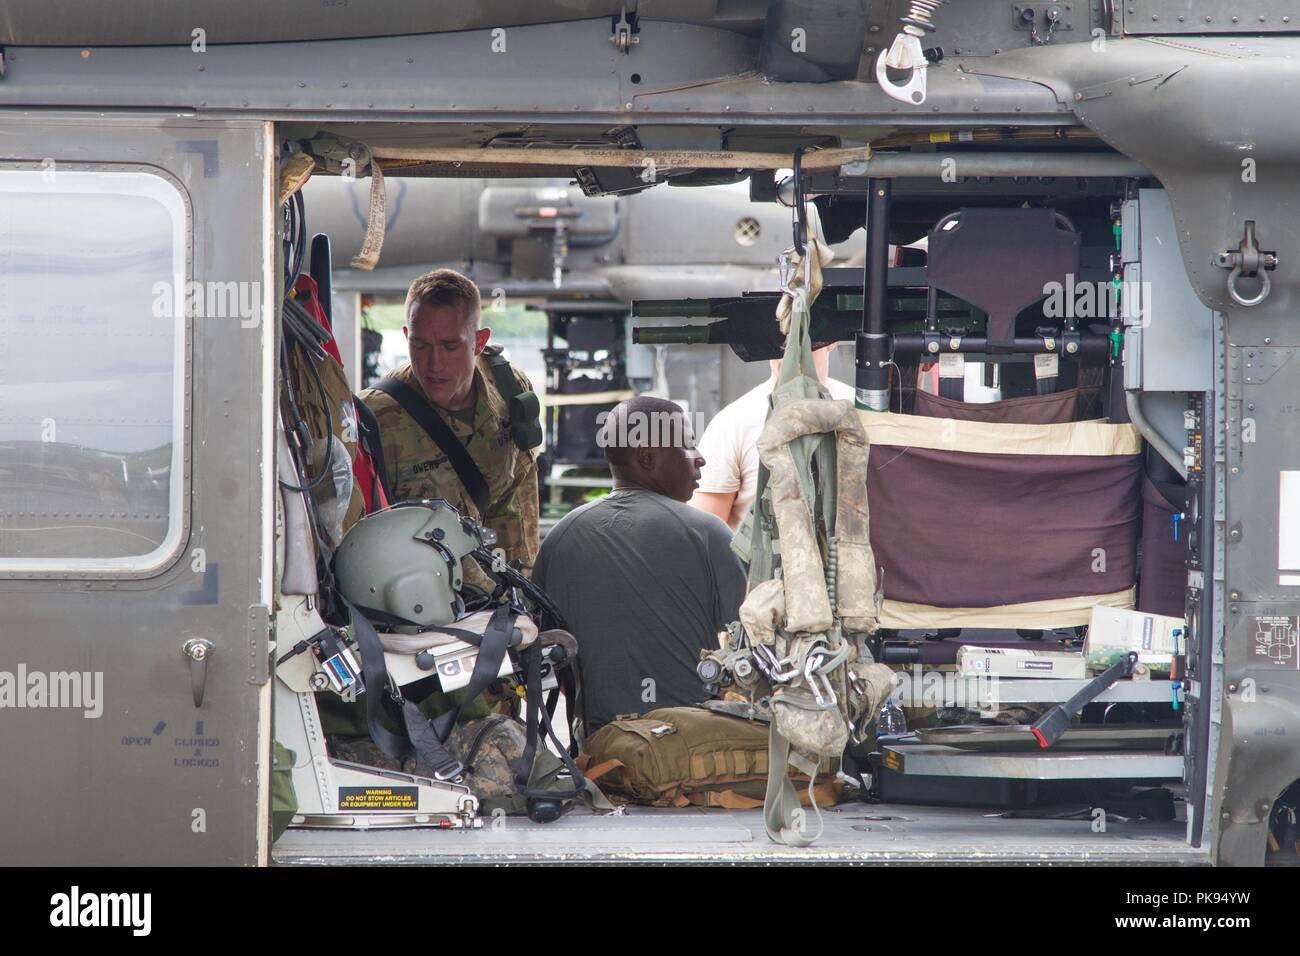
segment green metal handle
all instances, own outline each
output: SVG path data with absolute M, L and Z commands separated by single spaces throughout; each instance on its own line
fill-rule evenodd
M 683 325 L 681 326 L 649 327 L 634 327 L 633 332 L 633 343 L 646 345 L 709 344 L 709 325 Z

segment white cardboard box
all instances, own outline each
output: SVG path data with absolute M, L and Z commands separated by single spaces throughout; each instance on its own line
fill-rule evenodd
M 1185 623 L 1183 619 L 1106 606 L 1093 606 L 1084 652 L 1089 656 L 1109 650 L 1138 651 L 1140 663 L 1170 663 L 1174 650 L 1174 637 L 1177 632 L 1179 653 L 1186 653 L 1186 643 L 1183 637 Z
M 1080 679 L 1087 677 L 1085 656 L 1077 652 L 1007 647 L 982 647 L 966 645 L 958 649 L 957 662 L 959 673 L 965 677 L 1032 678 Z

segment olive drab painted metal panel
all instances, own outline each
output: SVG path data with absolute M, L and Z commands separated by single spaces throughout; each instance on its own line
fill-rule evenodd
M 52 181 L 30 180 L 37 191 L 77 172 L 111 192 L 126 169 L 145 174 L 167 201 L 179 228 L 141 238 L 135 220 L 156 214 L 137 202 L 140 216 L 91 215 L 57 218 L 59 234 L 0 216 L 0 345 L 35 365 L 0 374 L 0 462 L 35 447 L 21 463 L 35 479 L 20 493 L 0 487 L 0 850 L 3 864 L 253 864 L 265 861 L 269 750 L 268 614 L 271 594 L 270 408 L 273 332 L 265 318 L 275 289 L 271 180 L 274 156 L 270 124 L 253 121 L 203 122 L 183 117 L 10 113 L 0 116 L 0 180 L 25 186 L 6 171 L 43 170 Z M 56 511 L 67 488 L 101 509 L 158 481 L 171 481 L 170 544 L 134 570 L 34 567 L 4 559 L 22 551 L 33 508 L 67 523 Z M 124 438 L 113 456 L 95 447 L 159 421 L 149 462 Z M 37 434 L 45 407 L 58 408 L 63 438 Z M 134 290 L 114 280 L 118 260 L 137 263 Z M 166 262 L 177 241 L 177 275 L 138 262 Z M 41 256 L 14 247 L 25 234 L 39 237 Z M 88 504 L 81 522 L 93 532 L 103 516 Z M 176 347 L 157 350 L 155 337 L 167 338 Z M 87 270 L 105 277 L 87 289 Z M 184 654 L 201 645 L 202 664 Z M 69 681 L 81 674 L 83 700 Z M 52 463 L 60 453 L 69 460 L 60 472 Z M 122 513 L 123 527 L 144 516 Z M 4 387 L 26 375 L 20 390 Z
M 1250 72 L 1216 56 L 1198 56 L 1190 67 L 1176 55 L 1145 67 L 1152 71 L 1180 69 L 1180 83 L 1168 84 L 1154 113 L 1151 95 L 1126 86 L 1114 96 L 1085 99 L 1084 119 L 1110 142 L 1155 171 L 1169 194 L 1187 274 L 1202 303 L 1223 315 L 1223 336 L 1216 342 L 1215 430 L 1205 471 L 1213 473 L 1214 590 L 1219 599 L 1212 615 L 1212 666 L 1202 676 L 1214 683 L 1201 692 L 1211 705 L 1212 734 L 1204 833 L 1220 864 L 1261 865 L 1273 801 L 1300 776 L 1294 741 L 1300 725 L 1300 666 L 1295 643 L 1300 611 L 1300 576 L 1290 573 L 1299 561 L 1292 552 L 1300 527 L 1290 486 L 1299 464 L 1296 307 L 1300 292 L 1296 199 L 1298 160 L 1293 113 L 1283 105 L 1295 97 L 1300 81 L 1282 56 L 1252 58 Z M 1278 252 L 1278 267 L 1270 273 L 1270 294 L 1258 305 L 1244 306 L 1230 299 L 1228 270 L 1217 265 L 1217 253 L 1239 247 L 1248 221 L 1255 223 L 1262 249 Z M 1198 130 L 1226 130 L 1212 143 L 1179 126 L 1176 115 L 1198 114 Z M 1252 100 L 1252 122 L 1243 123 L 1237 105 L 1245 88 L 1269 92 Z M 1231 40 L 1198 41 L 1232 53 Z M 1100 94 L 1119 85 L 1092 87 Z M 1243 291 L 1255 295 L 1256 281 Z

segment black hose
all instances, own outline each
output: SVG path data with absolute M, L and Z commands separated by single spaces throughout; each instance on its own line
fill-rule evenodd
M 305 207 L 301 189 L 293 194 L 284 204 L 285 218 L 285 266 L 284 285 L 286 294 L 291 290 L 300 271 L 305 252 L 307 239 L 306 231 Z
M 310 480 L 305 488 L 280 480 L 281 486 L 295 492 L 310 492 L 320 485 L 326 476 L 332 474 L 333 460 L 333 423 L 329 405 L 329 400 L 316 364 L 309 355 L 306 363 L 313 379 L 324 410 L 326 425 L 325 429 L 326 455 L 323 469 L 315 479 Z M 288 365 L 286 337 L 281 339 L 283 373 L 293 422 L 304 422 L 301 411 L 293 394 Z M 306 346 L 294 337 L 294 342 L 306 350 Z M 303 476 L 308 476 L 305 461 L 302 470 Z
M 567 625 L 561 613 L 550 597 L 535 584 L 515 569 L 507 566 L 500 570 L 494 568 L 494 555 L 483 546 L 474 550 L 472 554 L 492 577 L 509 585 L 520 589 L 546 615 L 548 627 L 539 627 L 543 630 L 556 629 L 567 630 Z
M 300 272 L 307 245 L 307 226 L 305 214 L 305 206 L 302 191 L 298 190 L 293 195 L 291 200 L 296 210 L 296 223 L 297 227 L 294 239 L 294 258 L 292 270 L 292 280 L 295 281 Z
M 309 314 L 301 304 L 291 297 L 285 297 L 284 308 L 285 331 L 307 347 L 309 352 L 319 361 L 323 361 L 327 355 L 324 345 L 331 340 L 332 335 Z

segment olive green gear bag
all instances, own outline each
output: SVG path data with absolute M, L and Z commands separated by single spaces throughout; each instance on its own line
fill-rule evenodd
M 621 717 L 604 726 L 587 740 L 586 752 L 578 761 L 588 779 L 599 782 L 606 794 L 653 806 L 693 806 L 745 809 L 761 807 L 769 771 L 768 724 L 696 707 L 674 707 L 657 709 L 642 716 Z M 832 780 L 814 788 L 819 804 L 835 803 L 842 794 L 841 784 Z

